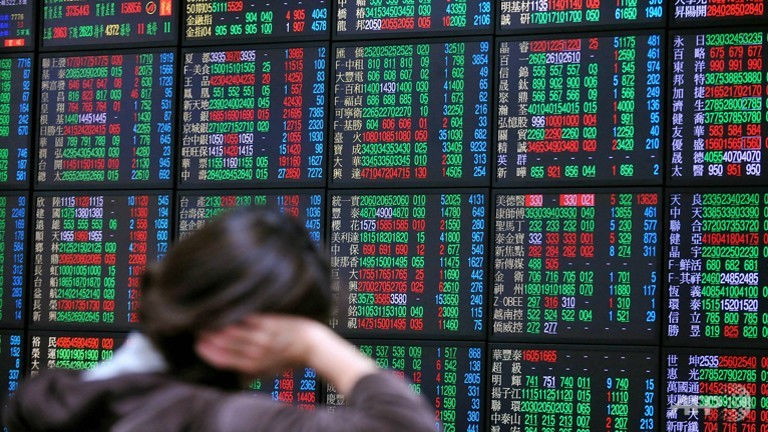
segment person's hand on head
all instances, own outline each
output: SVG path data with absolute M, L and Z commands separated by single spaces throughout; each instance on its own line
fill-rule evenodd
M 198 355 L 212 366 L 222 369 L 234 370 L 247 375 L 260 376 L 277 372 L 284 368 L 307 364 L 310 348 L 310 339 L 321 325 L 309 319 L 286 315 L 268 314 L 253 314 L 239 322 L 215 331 L 211 331 L 201 334 L 196 343 L 195 348 Z
M 264 376 L 277 373 L 283 369 L 298 366 L 307 366 L 315 369 L 342 393 L 348 393 L 361 377 L 379 370 L 376 364 L 351 344 L 339 336 L 326 326 L 310 319 L 289 315 L 267 314 L 254 314 L 247 317 L 240 322 L 218 330 L 205 332 L 199 336 L 195 344 L 195 350 L 199 357 L 214 367 L 235 371 L 250 377 Z

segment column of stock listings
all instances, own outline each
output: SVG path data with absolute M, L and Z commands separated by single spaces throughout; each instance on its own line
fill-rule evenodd
M 269 206 L 301 221 L 308 234 L 330 254 L 335 309 L 329 324 L 379 364 L 401 376 L 434 406 L 435 428 L 450 432 L 646 432 L 768 432 L 768 172 L 768 53 L 768 0 L 0 0 L 0 394 L 11 396 L 25 377 L 49 368 L 87 369 L 109 358 L 140 324 L 141 276 L 149 264 L 162 260 L 169 248 L 220 213 L 237 206 Z M 252 382 L 249 389 L 303 409 L 342 409 L 346 398 L 309 368 L 297 368 Z

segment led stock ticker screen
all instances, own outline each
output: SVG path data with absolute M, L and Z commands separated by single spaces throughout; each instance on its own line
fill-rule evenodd
M 36 6 L 34 0 L 0 0 L 0 49 L 31 49 L 34 47 L 35 34 L 35 27 L 34 22 Z
M 33 64 L 33 57 L 28 55 L 2 55 L 0 59 L 0 186 L 26 186 L 28 182 L 28 176 L 30 165 L 30 156 L 31 132 L 30 127 L 32 102 Z
M 24 375 L 49 368 L 88 369 L 110 357 L 138 326 L 141 273 L 170 247 L 227 210 L 243 206 L 266 206 L 298 220 L 328 257 L 334 308 L 329 325 L 381 365 L 394 370 L 435 407 L 434 420 L 448 432 L 768 432 L 768 184 L 764 172 L 768 143 L 768 1 L 764 0 L 43 0 L 0 0 L 0 385 L 13 394 Z M 311 369 L 297 368 L 251 382 L 248 389 L 306 410 L 325 402 L 338 411 L 348 402 Z
M 318 377 L 316 371 L 310 368 L 287 369 L 281 372 L 272 378 L 262 378 L 252 381 L 249 386 L 249 389 L 270 396 L 273 400 L 296 406 L 302 409 L 315 409 L 319 401 L 320 386 L 318 382 Z
M 126 335 L 122 333 L 78 333 L 46 332 L 34 331 L 29 333 L 28 373 L 33 376 L 38 374 L 45 369 L 54 369 L 85 370 L 93 368 L 100 362 L 111 359 L 114 353 L 125 341 Z
M 27 272 L 26 246 L 28 229 L 27 218 L 29 210 L 28 197 L 25 192 L 3 192 L 0 196 L 0 249 L 0 308 L 0 325 L 4 328 L 23 328 L 25 307 L 24 299 L 25 283 Z
M 683 430 L 716 431 L 768 431 L 768 358 L 765 351 L 680 349 L 666 349 L 662 355 L 664 369 L 666 396 L 662 401 L 663 413 L 666 419 L 666 432 Z
M 189 51 L 184 53 L 183 78 L 183 100 L 181 134 L 181 181 L 184 186 L 212 185 L 296 184 L 324 185 L 326 128 L 326 110 L 328 47 L 324 44 L 310 44 L 305 46 L 289 46 L 282 48 L 235 49 L 222 51 Z
M 768 256 L 768 224 L 767 220 L 768 196 L 764 191 L 744 191 L 698 192 L 671 190 L 668 198 L 667 223 L 667 242 L 669 250 L 667 265 L 667 298 L 668 320 L 666 335 L 677 345 L 766 347 L 765 341 L 768 336 L 768 287 L 765 261 Z
M 495 196 L 495 227 L 492 317 L 492 333 L 495 338 L 534 341 L 545 340 L 575 342 L 622 342 L 651 343 L 657 340 L 660 317 L 659 298 L 661 278 L 659 263 L 661 252 L 661 194 L 657 191 L 602 193 L 569 191 L 564 193 L 519 193 L 504 191 Z
M 391 369 L 394 373 L 407 379 L 415 392 L 424 395 L 435 408 L 435 423 L 443 426 L 439 430 L 477 432 L 486 430 L 483 411 L 485 407 L 485 393 L 482 386 L 485 380 L 484 347 L 479 343 L 472 344 L 448 342 L 444 343 L 391 341 L 359 341 L 355 341 L 362 353 L 373 359 L 380 367 Z M 345 397 L 338 393 L 332 385 L 327 385 L 326 402 L 332 410 L 345 404 Z
M 339 193 L 330 195 L 330 254 L 333 271 L 332 284 L 338 298 L 333 324 L 343 334 L 359 337 L 396 334 L 400 337 L 482 337 L 485 332 L 485 273 L 488 199 L 485 193 L 399 193 Z
M 41 17 L 42 37 L 42 45 L 44 49 L 56 47 L 88 46 L 101 47 L 105 45 L 118 45 L 135 46 L 139 44 L 175 44 L 177 33 L 177 0 L 39 0 Z
M 713 24 L 719 21 L 732 21 L 741 20 L 744 22 L 751 20 L 763 19 L 767 17 L 766 8 L 767 0 L 675 0 L 671 17 L 674 22 L 679 23 L 684 23 L 691 22 Z
M 499 39 L 497 64 L 498 80 L 496 181 L 500 185 L 569 185 L 574 183 L 607 184 L 661 184 L 662 150 L 661 146 L 663 107 L 662 93 L 664 44 L 662 32 L 562 39 Z
M 5 400 L 6 396 L 12 396 L 18 387 L 24 375 L 25 365 L 23 361 L 25 357 L 24 350 L 24 338 L 23 331 L 18 330 L 16 331 L 0 330 L 0 367 L 8 373 L 3 373 L 0 379 L 0 399 Z
M 117 187 L 137 187 L 170 186 L 173 142 L 173 111 L 175 96 L 175 55 L 173 51 L 145 51 L 139 52 L 74 56 L 47 56 L 42 58 L 39 106 L 38 170 L 37 179 L 39 185 L 46 187 L 113 185 Z
M 273 191 L 267 193 L 252 191 L 238 191 L 233 193 L 217 192 L 210 191 L 182 193 L 179 199 L 178 207 L 179 215 L 177 219 L 178 237 L 182 239 L 204 225 L 206 221 L 228 210 L 236 207 L 267 206 L 299 220 L 308 232 L 311 239 L 320 244 L 323 238 L 322 230 L 324 223 L 324 194 L 320 191 L 302 190 L 301 193 Z
M 578 29 L 584 27 L 632 27 L 641 26 L 650 27 L 663 25 L 666 15 L 667 2 L 663 0 L 543 0 L 537 1 L 515 0 L 499 0 L 499 31 L 504 32 L 528 32 L 564 29 Z
M 489 174 L 488 153 L 490 146 L 491 98 L 491 40 L 476 39 L 468 42 L 421 43 L 373 43 L 335 47 L 334 99 L 331 184 L 338 186 L 382 184 L 401 185 L 487 185 Z
M 34 274 L 31 301 L 31 325 L 38 329 L 80 329 L 122 331 L 130 330 L 138 321 L 137 311 L 140 299 L 140 278 L 148 264 L 161 259 L 167 250 L 170 239 L 170 226 L 171 196 L 167 192 L 145 192 L 137 193 L 55 193 L 39 194 L 35 197 Z
M 336 35 L 347 37 L 368 37 L 396 33 L 411 33 L 448 32 L 452 34 L 459 32 L 475 34 L 490 32 L 493 26 L 491 15 L 494 6 L 492 0 L 434 0 L 417 2 L 406 0 L 385 1 L 381 0 L 366 1 L 362 0 L 337 0 L 337 8 Z
M 768 166 L 763 158 L 768 147 L 768 109 L 765 102 L 768 79 L 768 34 L 764 31 L 742 31 L 736 32 L 696 32 L 671 35 L 672 67 L 672 78 L 670 143 L 668 175 L 676 184 L 736 184 L 746 182 L 765 183 L 764 169 Z
M 490 390 L 490 431 L 507 432 L 546 430 L 568 431 L 657 431 L 657 408 L 660 394 L 658 353 L 656 348 L 618 347 L 600 347 L 580 348 L 552 345 L 527 346 L 491 344 L 489 348 Z
M 327 36 L 329 29 L 330 5 L 331 0 L 318 0 L 307 2 L 300 0 L 283 0 L 279 1 L 247 0 L 224 1 L 208 0 L 187 0 L 185 5 L 186 15 L 185 36 L 187 41 L 214 41 L 218 40 L 235 41 L 239 40 L 246 41 L 263 38 L 302 37 L 320 37 Z

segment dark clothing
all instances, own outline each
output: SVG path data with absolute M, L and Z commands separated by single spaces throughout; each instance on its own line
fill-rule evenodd
M 165 374 L 151 373 L 134 373 L 101 380 L 83 381 L 78 372 L 51 369 L 23 384 L 3 412 L 3 419 L 10 432 L 66 431 L 159 432 L 205 432 L 255 432 L 301 432 L 318 431 L 341 432 L 433 432 L 437 430 L 434 411 L 423 398 L 415 395 L 401 379 L 387 372 L 372 374 L 360 379 L 346 399 L 348 405 L 329 412 L 321 406 L 313 411 L 302 410 L 288 405 L 272 401 L 267 395 L 241 392 L 226 392 L 213 388 L 189 384 L 176 380 Z

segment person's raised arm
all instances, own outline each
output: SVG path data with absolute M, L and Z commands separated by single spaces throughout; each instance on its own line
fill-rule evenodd
M 287 367 L 308 366 L 313 368 L 340 392 L 347 396 L 348 407 L 342 407 L 332 414 L 324 410 L 304 411 L 274 404 L 267 408 L 269 415 L 257 414 L 268 423 L 254 421 L 258 426 L 252 429 L 241 429 L 237 420 L 220 420 L 228 423 L 218 430 L 274 430 L 309 431 L 332 430 L 339 432 L 353 431 L 378 432 L 436 432 L 435 412 L 423 397 L 416 396 L 403 380 L 378 368 L 374 362 L 326 326 L 308 319 L 277 315 L 253 315 L 240 323 L 215 332 L 202 335 L 196 345 L 196 351 L 201 358 L 216 367 L 238 371 L 247 376 L 262 376 L 275 373 Z M 258 412 L 253 406 L 256 402 L 242 396 L 222 405 L 218 418 L 227 419 Z

